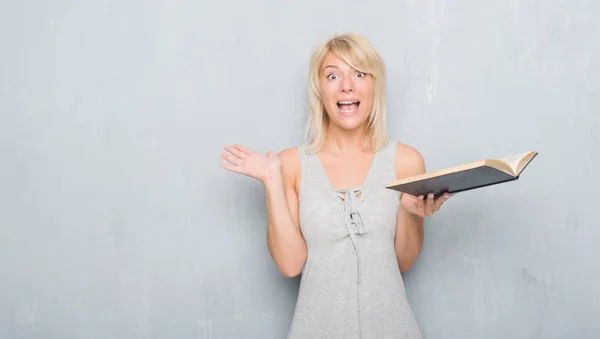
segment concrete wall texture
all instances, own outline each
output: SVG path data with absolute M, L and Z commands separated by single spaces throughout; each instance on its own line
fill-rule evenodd
M 599 252 L 600 82 L 600 2 L 580 0 L 442 1 L 307 1 L 293 3 L 270 0 L 217 2 L 182 0 L 170 1 L 111 0 L 95 1 L 0 1 L 0 338 L 100 339 L 185 338 L 284 338 L 293 312 L 299 279 L 281 277 L 266 250 L 264 193 L 260 183 L 222 170 L 219 155 L 224 144 L 243 143 L 257 151 L 278 150 L 301 143 L 306 114 L 306 76 L 309 56 L 316 43 L 335 33 L 350 31 L 365 35 L 382 53 L 388 68 L 389 131 L 392 137 L 421 150 L 429 171 L 489 157 L 501 157 L 532 149 L 541 152 L 518 181 L 460 194 L 451 199 L 438 214 L 426 220 L 426 237 L 422 255 L 405 277 L 409 298 L 426 338 L 523 338 L 600 338 Z

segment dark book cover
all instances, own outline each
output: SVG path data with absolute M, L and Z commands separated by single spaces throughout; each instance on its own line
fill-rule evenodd
M 393 183 L 386 188 L 416 196 L 434 193 L 435 197 L 439 197 L 446 192 L 451 193 L 456 193 L 475 189 L 512 181 L 519 179 L 520 175 L 534 158 L 537 156 L 537 151 L 516 175 L 512 175 L 487 164 L 483 161 L 480 165 L 453 171 L 448 171 L 442 174 L 429 177 L 425 175 L 422 179 L 395 184 Z

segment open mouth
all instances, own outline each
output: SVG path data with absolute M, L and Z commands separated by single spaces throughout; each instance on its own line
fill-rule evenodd
M 337 106 L 341 114 L 346 115 L 351 115 L 356 113 L 360 104 L 360 101 L 337 101 Z

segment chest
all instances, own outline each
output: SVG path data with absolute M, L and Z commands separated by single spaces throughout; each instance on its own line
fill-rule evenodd
M 318 165 L 320 165 L 328 181 L 332 187 L 338 189 L 343 188 L 358 187 L 365 184 L 374 161 L 374 154 L 355 154 L 350 156 L 340 157 L 323 155 L 321 156 L 317 156 Z
M 364 236 L 389 240 L 395 235 L 397 215 L 399 204 L 399 193 L 395 191 L 386 189 L 376 181 L 370 179 L 364 187 L 346 190 L 337 190 L 328 185 L 317 182 L 305 182 L 302 188 L 299 201 L 299 219 L 300 227 L 307 243 L 314 245 L 319 243 L 326 244 L 340 239 L 349 237 L 353 229 L 352 220 L 357 214 L 364 226 Z

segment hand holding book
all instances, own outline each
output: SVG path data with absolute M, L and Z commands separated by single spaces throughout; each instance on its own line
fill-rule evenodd
M 425 195 L 414 196 L 409 194 L 402 194 L 400 202 L 402 208 L 406 211 L 412 214 L 422 217 L 431 216 L 441 208 L 442 204 L 448 200 L 453 194 L 446 193 L 434 199 L 434 195 L 432 192 L 425 200 Z

